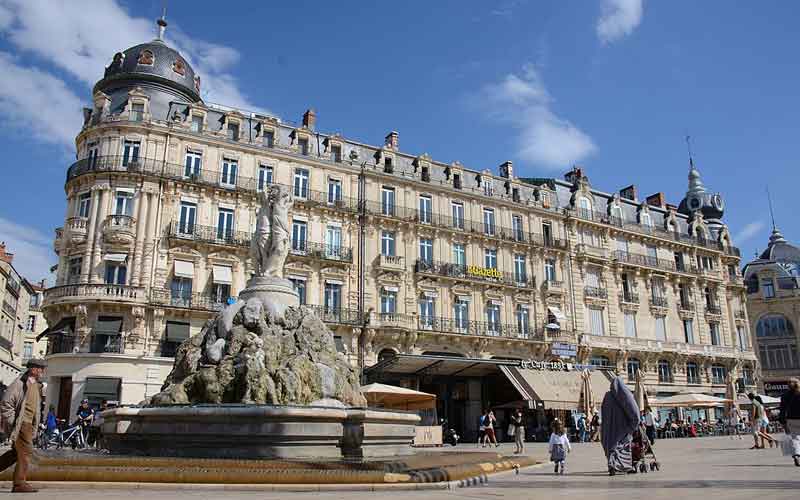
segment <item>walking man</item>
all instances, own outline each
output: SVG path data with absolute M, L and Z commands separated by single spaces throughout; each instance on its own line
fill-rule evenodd
M 27 370 L 8 387 L 0 403 L 0 414 L 4 432 L 9 435 L 12 448 L 0 457 L 0 471 L 5 470 L 16 462 L 16 467 L 14 471 L 12 492 L 19 493 L 33 493 L 37 491 L 26 480 L 28 470 L 33 453 L 33 441 L 35 433 L 39 425 L 41 414 L 41 396 L 42 386 L 40 381 L 43 377 L 46 366 L 46 360 L 32 359 L 26 363 Z

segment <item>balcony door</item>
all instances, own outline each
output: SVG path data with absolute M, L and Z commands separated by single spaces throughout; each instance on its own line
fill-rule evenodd
M 219 209 L 217 225 L 217 239 L 220 240 L 230 241 L 233 235 L 234 221 L 234 214 L 233 210 L 227 209 Z
M 325 250 L 327 256 L 332 257 L 341 256 L 342 234 L 342 229 L 338 226 L 332 226 L 328 225 L 326 229 L 326 239 L 325 243 L 326 247 Z
M 186 235 L 190 235 L 194 233 L 194 229 L 196 217 L 197 205 L 193 203 L 185 202 L 181 202 L 180 209 L 180 215 L 178 233 Z

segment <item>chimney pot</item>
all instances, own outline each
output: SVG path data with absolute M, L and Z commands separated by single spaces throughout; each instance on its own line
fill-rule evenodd
M 637 190 L 635 185 L 631 185 L 624 188 L 619 191 L 619 193 L 621 198 L 633 201 L 637 201 L 638 197 L 637 194 Z
M 499 169 L 499 173 L 500 177 L 511 179 L 513 178 L 513 165 L 512 161 L 506 161 L 500 165 Z
M 303 115 L 302 123 L 303 127 L 304 127 L 310 130 L 315 130 L 316 114 L 313 109 L 308 109 Z
M 663 192 L 658 192 L 647 197 L 646 202 L 648 205 L 663 208 L 666 206 L 666 201 L 665 196 Z
M 399 147 L 399 133 L 396 131 L 391 131 L 385 138 L 385 146 L 394 150 L 397 150 Z

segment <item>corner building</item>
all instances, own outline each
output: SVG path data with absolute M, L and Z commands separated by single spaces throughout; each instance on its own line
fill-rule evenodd
M 43 307 L 49 323 L 49 397 L 62 413 L 72 411 L 81 397 L 136 403 L 158 392 L 171 367 L 176 347 L 240 292 L 253 269 L 247 252 L 262 189 L 274 182 L 292 187 L 292 248 L 285 275 L 294 282 L 304 302 L 315 309 L 334 331 L 339 348 L 359 368 L 383 366 L 370 375 L 439 392 L 440 401 L 462 398 L 465 422 L 474 422 L 482 404 L 500 402 L 479 376 L 470 378 L 458 395 L 430 383 L 453 360 L 506 363 L 554 359 L 553 341 L 575 349 L 574 361 L 628 372 L 641 368 L 652 393 L 673 393 L 688 390 L 722 394 L 728 372 L 751 381 L 755 360 L 750 347 L 738 253 L 722 220 L 722 199 L 706 191 L 694 166 L 690 172 L 690 189 L 679 207 L 668 205 L 661 194 L 640 201 L 634 186 L 613 194 L 596 190 L 580 167 L 561 178 L 517 178 L 511 161 L 502 164 L 497 173 L 401 152 L 398 132 L 389 133 L 380 147 L 317 131 L 314 111 L 304 113 L 301 125 L 201 101 L 201 80 L 179 53 L 159 39 L 117 53 L 94 89 L 93 104 L 76 139 L 77 161 L 67 169 L 65 225 L 56 230 L 55 248 L 59 258 L 57 285 L 46 291 Z M 436 365 L 403 372 L 396 360 L 435 357 Z

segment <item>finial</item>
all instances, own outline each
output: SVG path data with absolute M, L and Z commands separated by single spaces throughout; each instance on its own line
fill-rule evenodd
M 158 39 L 164 41 L 164 36 L 165 30 L 168 24 L 165 18 L 166 16 L 166 5 L 164 5 L 162 12 L 162 16 L 157 20 L 157 24 L 159 28 Z
M 773 231 L 773 233 L 776 229 L 776 227 L 774 215 L 770 192 L 768 186 L 766 188 L 766 192 L 767 194 L 770 213 Z
M 687 145 L 687 149 L 690 167 L 690 168 L 694 168 L 693 159 L 690 139 L 691 141 L 690 135 L 686 134 L 685 138 Z

